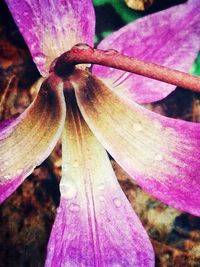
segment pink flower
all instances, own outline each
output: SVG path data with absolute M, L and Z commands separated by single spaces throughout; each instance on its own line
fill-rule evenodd
M 149 111 L 138 104 L 152 102 L 163 98 L 175 89 L 174 86 L 120 71 L 100 66 L 93 66 L 92 72 L 78 68 L 69 76 L 64 78 L 58 76 L 53 72 L 49 74 L 49 68 L 52 61 L 77 43 L 93 44 L 95 21 L 94 11 L 91 1 L 63 0 L 6 0 L 16 22 L 23 35 L 41 75 L 46 78 L 36 98 L 29 108 L 16 119 L 1 123 L 0 128 L 0 197 L 1 201 L 11 194 L 32 171 L 38 165 L 47 158 L 62 134 L 62 178 L 60 184 L 61 198 L 48 246 L 46 266 L 66 266 L 75 267 L 92 266 L 107 267 L 116 266 L 145 267 L 154 265 L 154 254 L 148 236 L 119 186 L 106 152 L 106 149 L 112 156 L 137 182 L 142 188 L 164 202 L 174 207 L 196 215 L 200 215 L 200 186 L 199 163 L 200 128 L 198 124 L 167 118 Z M 102 41 L 98 48 L 107 49 L 113 48 L 123 53 L 187 72 L 199 50 L 199 36 L 200 4 L 198 0 L 191 0 L 186 3 L 138 20 L 126 26 Z

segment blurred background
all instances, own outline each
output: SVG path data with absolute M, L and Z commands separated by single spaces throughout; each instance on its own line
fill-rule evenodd
M 45 258 L 47 243 L 56 212 L 56 208 L 59 204 L 59 190 L 58 186 L 61 175 L 61 156 L 59 143 L 49 158 L 29 176 L 19 188 L 0 206 L 0 267 L 43 267 Z M 196 267 L 200 266 L 200 218 L 178 211 L 161 203 L 140 189 L 126 173 L 112 160 L 113 165 L 121 186 L 147 231 L 150 237 L 156 253 L 156 266 L 163 267 Z M 0 0 L 0 121 L 17 116 L 31 103 L 37 92 L 35 84 L 40 76 L 31 58 L 29 51 L 12 18 L 4 2 Z M 135 19 L 185 1 L 167 0 L 94 0 L 97 22 L 95 41 L 96 45 L 104 37 Z M 167 116 L 191 121 L 200 122 L 200 94 L 178 88 L 164 100 L 145 106 L 154 111 Z M 200 74 L 200 56 L 191 69 L 191 73 Z

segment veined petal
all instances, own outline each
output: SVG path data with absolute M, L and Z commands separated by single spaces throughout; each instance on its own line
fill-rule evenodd
M 93 6 L 90 0 L 84 0 L 80 1 L 74 0 L 20 0 L 22 1 L 14 0 L 6 0 L 6 2 L 31 52 L 34 61 L 42 75 L 46 76 L 49 70 L 50 65 L 54 59 L 71 48 L 78 43 L 88 43 L 89 45 L 93 45 L 94 32 L 95 28 L 95 18 Z
M 108 87 L 99 79 L 86 72 L 77 71 L 76 79 L 71 82 L 75 89 L 79 107 L 86 121 L 98 139 L 113 157 L 137 182 L 145 190 L 158 198 L 165 203 L 171 205 L 176 208 L 196 215 L 200 215 L 200 176 L 199 172 L 200 166 L 200 153 L 199 149 L 200 145 L 200 124 L 188 122 L 176 119 L 167 118 L 152 112 L 118 94 Z M 80 81 L 76 80 L 80 76 Z
M 48 157 L 58 140 L 61 134 L 65 119 L 65 105 L 63 93 L 63 82 L 58 78 L 52 76 L 44 82 L 36 98 L 29 108 L 22 113 L 19 117 L 0 124 L 0 203 L 14 191 L 33 170 L 38 165 Z
M 64 266 L 73 267 L 112 267 L 116 266 L 133 267 L 145 267 L 154 266 L 154 253 L 148 237 L 139 220 L 122 191 L 118 183 L 105 150 L 91 132 L 85 123 L 79 111 L 74 98 L 74 92 L 66 96 L 67 106 L 67 118 L 62 141 L 63 160 L 62 167 L 63 172 L 62 179 L 60 183 L 61 199 L 57 215 L 51 234 L 48 246 L 48 251 L 46 263 L 46 267 Z
M 188 3 L 176 6 L 160 12 L 140 18 L 117 31 L 106 38 L 97 47 L 104 50 L 113 48 L 124 54 L 175 69 L 188 72 L 200 49 L 200 1 L 196 0 L 190 0 Z M 148 78 L 122 71 L 101 66 L 93 66 L 93 73 L 106 80 L 110 83 L 114 90 L 122 94 L 122 95 L 139 103 L 148 103 L 162 99 L 172 92 L 176 87 L 172 85 L 161 82 Z

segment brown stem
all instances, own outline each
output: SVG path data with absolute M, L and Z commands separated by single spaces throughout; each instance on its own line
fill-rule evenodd
M 106 66 L 122 70 L 140 75 L 171 84 L 185 88 L 193 91 L 200 92 L 200 77 L 172 69 L 152 63 L 146 62 L 145 61 L 123 55 L 114 50 L 109 50 L 105 51 L 97 49 L 94 49 L 84 44 L 80 44 L 75 46 L 69 51 L 61 55 L 56 61 L 54 69 L 58 74 L 62 76 L 66 75 L 68 71 L 71 71 L 76 64 L 81 64 L 88 63 Z

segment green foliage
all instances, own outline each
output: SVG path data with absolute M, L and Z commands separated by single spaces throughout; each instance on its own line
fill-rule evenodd
M 95 44 L 98 44 L 102 39 L 106 37 L 113 32 L 116 31 L 128 23 L 132 22 L 133 21 L 142 16 L 142 13 L 133 10 L 128 7 L 127 6 L 123 0 L 93 0 L 94 8 L 95 6 L 96 20 L 96 27 Z
M 190 73 L 195 75 L 199 75 L 200 77 L 200 52 L 199 54 L 191 69 L 190 68 Z
M 141 12 L 138 12 L 131 9 L 127 7 L 127 6 L 124 1 L 120 0 L 93 0 L 94 6 L 98 7 L 107 4 L 112 6 L 115 11 L 121 18 L 125 23 L 127 23 L 131 22 L 140 17 L 141 17 Z

